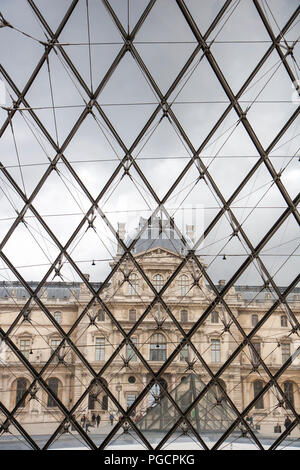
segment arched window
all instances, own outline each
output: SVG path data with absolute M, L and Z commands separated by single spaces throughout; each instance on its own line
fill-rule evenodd
M 258 323 L 258 316 L 257 314 L 253 314 L 252 317 L 252 327 L 255 327 Z
M 97 316 L 97 320 L 100 322 L 105 321 L 105 313 L 103 309 L 99 309 L 101 310 L 98 310 Z
M 183 322 L 187 322 L 188 320 L 188 311 L 186 310 L 181 310 L 180 315 L 180 321 Z
M 25 378 L 18 378 L 16 384 L 16 405 L 18 402 L 23 396 L 26 391 L 27 385 L 27 379 Z M 20 408 L 24 408 L 26 404 L 25 401 L 27 400 L 24 400 L 19 406 Z
M 281 318 L 281 327 L 286 327 L 288 326 L 287 317 L 286 315 L 282 315 Z
M 166 359 L 166 341 L 164 335 L 160 334 L 153 334 L 150 339 L 150 361 L 165 361 Z
M 136 310 L 134 309 L 130 309 L 129 312 L 129 321 L 131 322 L 135 322 L 136 320 Z
M 129 278 L 128 291 L 129 296 L 130 295 L 138 295 L 139 291 L 139 280 L 137 274 L 133 273 L 132 272 Z
M 54 318 L 58 324 L 61 324 L 61 318 L 62 320 L 61 312 L 59 311 L 55 311 L 53 317 L 54 315 Z
M 162 289 L 164 282 L 163 276 L 159 274 L 157 274 L 153 276 L 153 285 L 157 291 L 160 291 Z
M 189 280 L 187 275 L 182 275 L 179 277 L 178 284 L 178 293 L 181 297 L 182 296 L 186 295 L 189 289 Z
M 286 396 L 287 400 L 288 399 L 292 406 L 294 406 L 294 397 L 293 384 L 291 381 L 287 381 L 283 383 L 284 387 L 284 392 Z
M 219 313 L 217 311 L 213 311 L 211 314 L 211 323 L 219 323 Z
M 262 381 L 260 380 L 256 380 L 253 384 L 254 394 L 254 398 L 260 393 L 263 388 L 264 385 Z M 263 409 L 264 407 L 264 400 L 262 395 L 257 402 L 255 404 L 255 408 L 258 409 Z
M 48 386 L 52 392 L 57 398 L 58 396 L 59 382 L 60 381 L 56 378 L 51 377 L 48 381 Z M 57 405 L 54 399 L 49 395 L 48 394 L 47 402 L 47 406 L 50 407 L 56 407 Z

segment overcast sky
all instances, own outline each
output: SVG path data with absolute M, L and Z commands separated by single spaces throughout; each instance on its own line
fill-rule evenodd
M 198 44 L 174 0 L 158 0 L 135 38 L 136 49 L 164 95 Z M 89 23 L 91 45 L 89 49 L 86 0 L 80 0 L 58 39 L 88 87 L 96 89 L 124 44 L 120 33 L 100 0 L 89 0 Z M 227 13 L 208 38 L 212 42 L 211 52 L 235 95 L 271 44 L 270 38 L 251 0 L 233 1 Z M 49 71 L 46 61 L 26 95 L 27 101 L 55 141 L 61 146 L 84 109 L 87 96 L 56 47 L 49 55 Z M 128 150 L 158 105 L 159 98 L 148 82 L 136 60 L 127 51 L 98 98 L 98 102 Z M 229 100 L 207 60 L 200 51 L 168 101 L 192 145 L 197 150 L 229 104 Z M 299 105 L 290 79 L 277 54 L 274 50 L 240 98 L 240 106 L 246 111 L 250 123 L 265 150 L 274 138 Z M 0 28 L 0 62 L 21 92 L 44 52 L 45 31 L 26 0 L 0 0 L 0 11 L 13 28 Z M 124 151 L 109 131 L 98 111 L 94 109 L 94 116 L 88 115 L 66 148 L 64 154 L 92 196 L 97 197 L 124 155 Z M 231 111 L 199 155 L 223 196 L 228 199 L 259 158 L 259 154 L 246 132 L 235 111 Z M 39 130 L 27 110 L 14 114 L 11 127 L 7 127 L 0 140 L 0 160 L 29 198 L 56 152 Z M 132 152 L 145 177 L 161 200 L 188 163 L 192 152 L 179 136 L 178 129 L 160 111 L 147 132 Z M 53 171 L 32 203 L 62 244 L 65 244 L 92 204 L 64 164 L 59 163 L 57 172 Z M 261 165 L 230 207 L 241 225 L 255 247 L 287 206 L 265 165 Z M 196 223 L 196 236 L 198 239 L 223 205 L 206 177 L 198 181 L 199 171 L 194 163 L 166 202 L 166 208 L 184 233 L 186 224 Z M 116 230 L 118 222 L 125 222 L 128 234 L 132 236 L 141 216 L 148 218 L 158 205 L 137 172 L 131 167 L 130 177 L 121 170 L 98 205 Z M 40 280 L 60 251 L 39 223 L 28 210 L 25 219 L 27 226 L 20 224 L 2 250 L 27 280 Z M 222 217 L 199 248 L 213 281 L 230 278 L 250 251 L 242 237 L 231 239 L 232 229 L 228 214 Z M 90 273 L 93 281 L 103 280 L 110 270 L 108 262 L 117 251 L 114 236 L 96 213 L 95 230 L 84 227 L 68 251 L 84 273 Z M 299 232 L 295 218 L 291 215 L 264 249 L 262 259 L 277 283 L 286 286 L 293 280 L 298 271 L 299 257 Z M 276 171 L 282 171 L 281 180 L 292 199 L 297 195 L 300 180 L 298 159 L 300 126 L 298 117 L 270 153 L 270 159 Z M 0 239 L 4 237 L 24 204 L 2 173 L 0 179 Z M 298 0 L 260 0 L 276 37 L 298 5 Z M 203 36 L 224 2 L 219 0 L 204 1 L 188 0 L 187 4 Z M 110 3 L 124 28 L 132 30 L 148 2 L 143 0 L 129 0 L 129 21 L 126 1 L 115 0 Z M 72 1 L 68 0 L 36 0 L 35 3 L 54 32 Z M 253 264 L 239 280 L 238 284 L 261 284 L 261 278 Z M 292 44 L 300 35 L 299 16 L 284 37 L 282 51 L 286 52 L 284 40 Z M 298 41 L 294 48 L 295 63 L 289 55 L 287 60 L 295 76 L 299 76 L 300 48 Z M 10 106 L 16 95 L 1 73 L 6 89 L 6 105 Z M 0 280 L 13 280 L 14 276 L 0 262 Z M 67 264 L 63 271 L 65 280 L 79 280 L 76 274 Z M 0 127 L 5 122 L 8 112 L 0 108 Z M 49 78 L 52 86 L 55 111 L 54 119 Z

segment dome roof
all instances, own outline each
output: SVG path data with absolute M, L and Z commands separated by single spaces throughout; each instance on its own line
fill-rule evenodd
M 166 249 L 179 255 L 186 255 L 189 249 L 192 249 L 194 244 L 190 238 L 184 234 L 184 238 L 187 242 L 186 246 L 173 228 L 168 220 L 163 220 L 157 217 L 151 220 L 151 225 L 148 226 L 134 246 L 133 253 L 140 253 L 158 247 Z M 136 237 L 148 219 L 140 218 L 138 229 L 136 231 Z M 128 237 L 125 241 L 126 245 L 129 246 L 135 238 L 134 236 L 132 237 Z

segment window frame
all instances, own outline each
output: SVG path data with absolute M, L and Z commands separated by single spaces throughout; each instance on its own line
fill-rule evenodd
M 104 309 L 99 309 L 97 313 L 97 321 L 102 322 L 106 321 L 105 320 L 105 313 Z
M 262 342 L 258 340 L 256 340 L 251 342 L 256 352 L 255 354 L 251 347 L 250 349 L 251 357 L 254 364 L 256 367 L 260 362 L 260 361 L 262 350 Z
M 290 380 L 286 380 L 283 384 L 283 390 L 287 398 L 293 407 L 295 407 L 295 401 L 294 386 L 293 382 Z
M 261 380 L 255 380 L 253 383 L 253 389 L 254 399 L 260 393 L 264 386 L 264 382 Z M 263 394 L 255 404 L 254 407 L 257 410 L 263 410 L 265 407 L 264 400 L 264 396 Z
M 139 295 L 139 278 L 137 274 L 135 273 L 131 273 L 129 277 L 128 286 L 128 295 L 134 296 L 135 295 Z
M 220 363 L 221 361 L 221 343 L 220 339 L 216 338 L 211 338 L 210 342 L 211 344 L 211 363 Z
M 16 380 L 16 387 L 15 402 L 15 406 L 25 393 L 29 382 L 28 383 L 28 379 L 24 377 L 18 377 Z M 25 408 L 26 404 L 26 398 L 19 406 L 18 408 Z M 22 381 L 23 381 L 24 386 L 22 387 L 19 386 L 21 380 Z
M 180 312 L 180 321 L 183 323 L 188 322 L 188 310 L 186 309 L 182 309 Z
M 210 319 L 211 323 L 216 324 L 220 323 L 219 322 L 219 312 L 215 310 L 211 313 Z
M 181 350 L 180 349 L 180 353 L 179 358 L 180 362 L 187 361 L 189 358 L 189 349 L 188 344 L 185 344 Z
M 186 296 L 189 290 L 189 277 L 185 274 L 181 274 L 178 280 L 178 295 L 181 297 Z
M 56 311 L 53 313 L 53 317 L 58 324 L 61 324 L 62 322 L 62 312 L 60 311 Z
M 25 337 L 21 337 L 19 341 L 20 349 L 20 351 L 27 360 L 29 360 L 29 356 L 32 346 L 32 339 L 27 336 L 28 337 L 23 336 Z M 22 343 L 28 343 L 28 349 L 26 345 L 24 349 L 22 346 Z
M 59 380 L 58 378 L 54 377 L 50 377 L 49 379 L 48 377 L 47 384 L 48 386 L 54 395 L 58 398 L 60 381 Z M 48 394 L 47 395 L 47 407 L 50 408 L 57 408 L 58 406 L 53 398 Z M 53 385 L 54 383 L 55 385 L 55 386 Z
M 152 277 L 152 283 L 157 292 L 159 292 L 162 288 L 164 284 L 164 278 L 159 272 Z
M 158 362 L 162 362 L 166 361 L 167 357 L 167 344 L 166 339 L 164 335 L 160 333 L 154 333 L 150 338 L 150 348 L 149 361 Z M 159 342 L 158 339 L 161 340 L 163 338 L 164 342 Z M 153 340 L 156 339 L 156 341 Z
M 95 336 L 95 362 L 101 362 L 105 361 L 105 337 L 101 337 L 97 336 L 96 338 Z
M 57 348 L 61 342 L 61 340 L 59 339 L 54 338 L 50 339 L 50 356 L 52 355 Z M 58 356 L 56 355 L 55 354 L 54 359 L 57 363 L 59 360 Z M 53 343 L 57 343 L 54 346 L 53 348 Z M 61 351 L 62 347 L 60 350 Z
M 282 342 L 281 345 L 281 354 L 282 364 L 284 364 L 291 356 L 291 343 L 287 342 Z
M 128 316 L 128 321 L 131 322 L 136 322 L 136 309 L 132 308 L 133 309 L 129 309 Z
M 130 356 L 131 356 L 130 362 L 131 361 L 137 362 L 137 356 L 134 350 L 132 349 L 130 344 L 127 344 L 126 347 L 126 359 L 128 360 Z M 137 337 L 132 337 L 130 338 L 136 348 L 137 348 Z
M 137 393 L 135 392 L 127 392 L 126 395 L 126 408 L 129 409 L 135 401 L 137 396 Z M 128 398 L 130 397 L 134 397 L 133 401 L 131 398 L 130 403 L 128 403 Z

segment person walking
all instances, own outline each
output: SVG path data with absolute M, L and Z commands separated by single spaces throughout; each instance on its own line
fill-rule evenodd
M 87 433 L 90 432 L 89 428 L 91 425 L 89 418 L 87 416 L 85 425 L 86 427 L 86 431 Z
M 292 423 L 292 422 L 288 415 L 287 415 L 285 420 L 284 425 L 287 431 L 289 429 Z M 290 433 L 286 434 L 289 435 L 290 435 Z
M 114 418 L 114 416 L 112 412 L 111 412 L 109 417 L 111 424 L 111 426 L 113 426 Z
M 83 416 L 81 418 L 81 425 L 84 429 L 86 422 L 86 417 L 84 413 Z
M 248 415 L 246 419 L 251 427 L 254 428 L 253 416 Z
M 93 428 L 94 426 L 95 428 L 96 417 L 94 413 L 93 414 L 91 420 Z
M 99 427 L 101 420 L 101 416 L 98 414 L 96 418 L 97 426 L 98 427 Z

